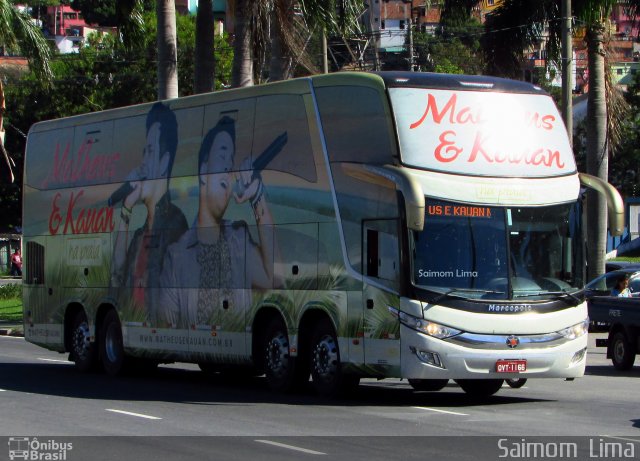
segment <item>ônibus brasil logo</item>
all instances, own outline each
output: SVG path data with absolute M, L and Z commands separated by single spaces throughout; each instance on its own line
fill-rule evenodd
M 67 452 L 73 449 L 72 443 L 68 442 L 59 442 L 51 439 L 45 440 L 39 440 L 35 437 L 10 437 L 8 442 L 9 456 L 10 460 L 22 459 L 23 460 L 62 461 L 67 460 Z

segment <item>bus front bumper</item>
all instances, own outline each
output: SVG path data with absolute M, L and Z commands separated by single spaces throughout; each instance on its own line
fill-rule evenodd
M 529 343 L 519 344 L 520 338 L 503 335 L 475 335 L 475 341 L 467 341 L 463 338 L 438 339 L 418 332 L 401 324 L 401 370 L 403 378 L 414 379 L 499 379 L 522 378 L 574 378 L 584 376 L 588 338 L 587 334 L 572 340 L 552 341 L 547 344 Z

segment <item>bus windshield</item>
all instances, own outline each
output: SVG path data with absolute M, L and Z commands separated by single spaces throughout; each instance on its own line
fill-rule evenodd
M 427 198 L 424 230 L 412 232 L 413 250 L 413 282 L 415 286 L 438 294 L 473 299 L 525 299 L 540 300 L 577 291 L 583 284 L 582 270 L 583 256 L 580 243 L 582 230 L 579 203 L 539 207 L 499 207 L 470 205 Z

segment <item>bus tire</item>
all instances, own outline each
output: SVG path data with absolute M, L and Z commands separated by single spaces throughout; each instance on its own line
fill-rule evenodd
M 632 368 L 635 360 L 635 351 L 632 344 L 628 339 L 626 334 L 622 331 L 618 331 L 611 337 L 611 357 L 613 365 L 617 370 L 624 371 L 628 370 Z
M 85 311 L 81 310 L 76 313 L 74 319 L 71 334 L 71 345 L 70 358 L 75 364 L 76 369 L 80 371 L 85 372 L 95 369 L 97 361 L 96 343 L 91 341 L 91 336 L 87 318 Z
M 504 380 L 502 379 L 462 379 L 456 381 L 461 388 L 465 391 L 465 393 L 472 397 L 488 397 L 494 395 L 502 387 Z
M 324 396 L 333 397 L 346 394 L 355 389 L 359 383 L 359 377 L 354 375 L 347 375 L 342 372 L 339 347 L 334 327 L 329 319 L 325 318 L 316 325 L 311 335 L 310 352 L 310 362 L 312 381 L 312 385 L 317 393 Z
M 278 318 L 273 318 L 265 331 L 263 347 L 264 361 L 264 370 L 269 387 L 273 390 L 279 392 L 288 392 L 292 390 L 294 385 L 295 371 L 295 361 L 290 352 L 290 344 L 287 329 L 283 321 Z
M 408 381 L 414 390 L 419 391 L 438 391 L 443 389 L 448 383 L 449 379 L 409 379 Z
M 100 332 L 100 355 L 104 371 L 111 376 L 116 376 L 122 373 L 124 369 L 125 360 L 121 324 L 116 310 L 111 310 L 105 315 Z

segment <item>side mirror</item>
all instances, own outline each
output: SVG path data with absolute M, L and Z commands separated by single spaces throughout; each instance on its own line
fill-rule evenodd
M 583 173 L 579 173 L 579 177 L 581 184 L 605 196 L 607 201 L 609 230 L 612 236 L 617 236 L 622 235 L 624 231 L 625 220 L 624 213 L 624 203 L 618 191 L 613 186 L 597 177 Z

